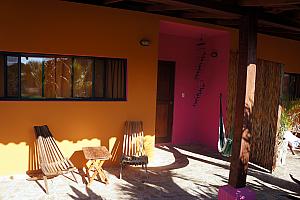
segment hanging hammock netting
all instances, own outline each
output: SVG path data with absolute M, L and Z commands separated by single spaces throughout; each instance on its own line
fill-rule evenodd
M 224 156 L 229 157 L 231 156 L 232 148 L 233 135 L 233 131 L 231 130 L 228 138 L 226 138 L 224 124 L 223 120 L 222 105 L 222 94 L 220 94 L 220 109 L 219 126 L 219 134 L 218 147 L 218 151 Z

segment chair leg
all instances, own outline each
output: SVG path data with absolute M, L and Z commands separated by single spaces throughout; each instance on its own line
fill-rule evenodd
M 49 193 L 48 187 L 47 176 L 43 176 L 44 181 L 45 185 L 46 194 L 50 194 Z
M 147 180 L 149 178 L 147 168 L 147 164 L 145 164 L 145 168 Z
M 87 185 L 88 184 L 85 177 L 88 175 L 84 172 L 83 168 L 79 168 L 78 171 L 81 177 L 82 181 L 83 184 Z
M 121 162 L 120 167 L 120 179 L 122 179 L 122 175 L 123 165 Z

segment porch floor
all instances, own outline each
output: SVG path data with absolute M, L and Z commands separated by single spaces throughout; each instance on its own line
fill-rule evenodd
M 0 177 L 0 199 L 65 199 L 150 199 L 217 199 L 218 188 L 223 185 L 227 185 L 229 173 L 229 162 L 217 153 L 214 153 L 198 145 L 188 146 L 156 145 L 155 154 L 156 160 L 149 167 L 148 180 L 144 171 L 139 168 L 131 167 L 127 167 L 124 171 L 122 180 L 118 179 L 119 172 L 119 168 L 104 168 L 109 179 L 110 183 L 106 185 L 95 180 L 88 189 L 84 183 L 79 174 L 75 174 L 78 182 L 78 184 L 71 180 L 71 174 L 54 178 L 48 181 L 50 194 L 48 195 L 43 191 L 44 184 L 42 180 L 37 182 L 33 181 L 27 181 L 25 176 L 7 177 Z M 300 154 L 293 156 L 288 150 L 287 165 L 278 168 L 272 175 L 254 166 L 250 166 L 247 178 L 247 185 L 256 191 L 257 199 L 300 199 L 300 184 L 295 182 L 300 179 Z M 294 176 L 294 180 L 291 179 L 290 174 Z

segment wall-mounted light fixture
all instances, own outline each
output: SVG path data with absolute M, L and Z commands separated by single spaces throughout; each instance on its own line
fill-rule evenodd
M 139 42 L 141 46 L 150 46 L 151 42 L 149 39 L 146 39 L 144 38 L 139 41 Z

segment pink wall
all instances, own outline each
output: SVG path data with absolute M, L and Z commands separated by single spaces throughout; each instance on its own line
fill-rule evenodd
M 159 59 L 162 60 L 176 61 L 175 78 L 173 129 L 172 138 L 172 144 L 194 144 L 192 143 L 203 144 L 213 148 L 217 148 L 218 132 L 219 100 L 219 93 L 222 92 L 224 97 L 223 102 L 224 111 L 225 111 L 227 98 L 227 72 L 229 60 L 229 47 L 230 43 L 228 34 L 224 32 L 210 36 L 209 34 L 203 36 L 203 41 L 207 44 L 199 46 L 196 45 L 202 40 L 200 38 L 190 37 L 186 34 L 183 36 L 166 34 L 166 28 L 161 23 L 161 32 L 159 36 Z M 205 85 L 197 105 L 194 105 L 196 92 L 203 81 Z M 202 63 L 199 78 L 195 79 L 196 68 L 201 62 L 201 57 L 205 51 L 206 57 Z M 215 49 L 218 53 L 218 57 L 212 58 L 210 55 Z M 174 28 L 171 33 L 174 34 Z
M 202 72 L 201 77 L 205 82 L 206 88 L 205 86 L 204 95 L 200 97 L 199 105 L 199 111 L 197 114 L 197 130 L 196 141 L 210 147 L 217 149 L 218 134 L 219 118 L 219 94 L 222 93 L 223 95 L 222 103 L 224 120 L 225 124 L 226 122 L 227 92 L 228 78 L 229 53 L 230 51 L 230 41 L 228 33 L 223 35 L 208 38 L 208 44 L 211 49 L 208 50 L 209 54 L 215 50 L 218 52 L 218 56 L 214 58 L 208 55 L 208 59 L 203 68 Z

